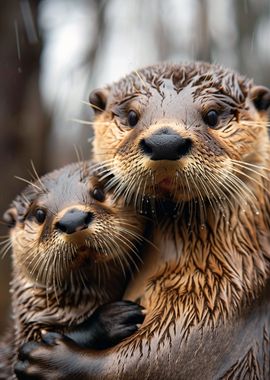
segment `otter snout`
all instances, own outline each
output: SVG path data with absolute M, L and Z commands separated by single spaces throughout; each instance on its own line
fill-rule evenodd
M 89 212 L 85 212 L 81 210 L 73 208 L 67 211 L 56 224 L 56 228 L 61 231 L 67 234 L 71 234 L 82 230 L 87 228 L 93 219 L 94 217 L 93 213 Z
M 144 154 L 146 154 L 152 160 L 177 160 L 188 153 L 190 151 L 192 144 L 192 140 L 189 138 L 183 138 L 178 134 L 171 130 L 166 128 L 158 131 L 146 138 L 140 141 L 140 147 Z

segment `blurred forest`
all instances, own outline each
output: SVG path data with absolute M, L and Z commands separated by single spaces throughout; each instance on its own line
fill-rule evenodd
M 90 156 L 90 145 L 91 129 L 78 120 L 91 120 L 91 111 L 85 102 L 91 89 L 118 79 L 124 74 L 144 65 L 163 60 L 175 61 L 202 60 L 217 62 L 235 69 L 255 79 L 256 83 L 270 86 L 270 0 L 76 0 L 14 0 L 1 2 L 0 7 L 0 164 L 1 171 L 0 216 L 5 211 L 14 197 L 26 185 L 13 176 L 31 179 L 32 171 L 31 160 L 40 175 L 77 159 L 75 145 L 85 159 Z M 10 276 L 10 251 L 0 262 L 0 333 L 5 328 L 9 307 L 8 283 Z M 7 228 L 1 223 L 0 228 L 1 242 L 6 238 Z

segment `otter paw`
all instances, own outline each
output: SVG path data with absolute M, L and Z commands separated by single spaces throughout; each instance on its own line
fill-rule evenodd
M 141 306 L 137 304 L 130 301 L 120 301 L 117 302 L 106 304 L 97 309 L 93 315 L 96 320 L 97 326 L 99 329 L 99 343 L 98 341 L 99 348 L 106 348 L 114 345 L 118 343 L 123 339 L 128 337 L 138 330 L 139 325 L 143 323 L 145 316 L 145 309 Z
M 18 360 L 14 368 L 14 372 L 19 380 L 39 380 L 52 379 L 57 380 L 72 379 L 76 379 L 78 371 L 76 357 L 78 349 L 74 343 L 69 339 L 57 333 L 47 333 L 42 336 L 43 342 L 30 342 L 26 343 L 19 349 Z
M 83 347 L 95 349 L 103 349 L 111 347 L 128 337 L 137 331 L 140 324 L 144 321 L 145 315 L 145 310 L 142 306 L 130 301 L 120 301 L 106 304 L 99 307 L 88 320 L 75 328 L 72 332 L 67 335 L 79 345 Z

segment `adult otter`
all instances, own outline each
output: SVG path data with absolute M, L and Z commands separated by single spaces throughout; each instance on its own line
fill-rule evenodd
M 139 305 L 125 301 L 119 301 L 122 297 L 127 281 L 138 260 L 138 250 L 144 230 L 145 221 L 128 208 L 123 206 L 122 199 L 114 204 L 111 194 L 104 191 L 95 174 L 89 161 L 70 165 L 48 174 L 26 188 L 15 200 L 5 215 L 5 219 L 10 225 L 10 238 L 12 245 L 13 277 L 11 284 L 13 320 L 14 322 L 11 352 L 1 358 L 8 378 L 12 377 L 11 365 L 16 359 L 16 353 L 19 346 L 30 339 L 39 340 L 42 330 L 46 331 L 55 330 L 66 334 L 79 343 L 92 348 L 104 348 L 114 344 L 137 330 L 137 324 L 142 322 L 144 316 Z
M 17 374 L 23 378 L 88 379 L 237 379 L 270 379 L 270 298 L 269 287 L 270 265 L 270 198 L 269 194 L 270 164 L 270 146 L 267 130 L 267 110 L 270 104 L 269 89 L 252 85 L 252 81 L 221 67 L 200 62 L 184 65 L 158 64 L 133 73 L 107 89 L 94 92 L 89 99 L 97 111 L 94 146 L 95 158 L 108 168 L 102 173 L 108 187 L 114 188 L 117 195 L 121 195 L 141 209 L 145 198 L 155 206 L 155 200 L 166 200 L 171 207 L 172 213 L 163 218 L 157 215 L 158 225 L 154 240 L 159 249 L 159 269 L 150 263 L 154 253 L 150 251 L 139 282 L 143 284 L 144 292 L 138 290 L 138 281 L 134 280 L 133 289 L 143 295 L 142 302 L 147 308 L 147 317 L 138 332 L 117 346 L 102 353 L 81 349 L 71 342 L 59 337 L 49 344 L 27 344 L 22 348 Z M 76 368 L 80 369 L 80 375 L 73 377 L 69 374 Z

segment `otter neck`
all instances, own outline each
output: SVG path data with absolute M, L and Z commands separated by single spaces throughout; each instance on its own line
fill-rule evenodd
M 257 196 L 243 202 L 233 200 L 229 203 L 220 203 L 218 207 L 206 207 L 203 214 L 198 203 L 186 204 L 179 208 L 180 212 L 178 218 L 173 217 L 169 220 L 167 215 L 164 222 L 160 221 L 155 232 L 154 244 L 158 248 L 154 255 L 151 248 L 145 260 L 151 261 L 140 274 L 140 283 L 143 277 L 144 285 L 141 289 L 142 303 L 152 315 L 161 315 L 165 304 L 170 311 L 166 315 L 172 317 L 171 324 L 175 315 L 179 316 L 187 332 L 188 327 L 198 323 L 215 325 L 218 320 L 224 320 L 233 315 L 252 299 L 258 296 L 268 280 L 270 271 L 270 250 L 269 219 L 270 205 L 268 192 L 262 184 L 253 188 L 253 193 Z M 127 296 L 134 296 L 132 289 L 137 288 L 138 283 L 134 282 Z
M 62 332 L 67 331 L 69 327 L 80 323 L 92 314 L 97 307 L 107 302 L 111 302 L 121 298 L 125 287 L 125 276 L 114 263 L 110 263 L 110 271 L 100 273 L 100 282 L 96 277 L 97 274 L 93 273 L 93 269 L 86 269 L 85 273 L 81 272 L 81 277 L 77 278 L 72 272 L 67 280 L 52 286 L 45 286 L 30 279 L 16 263 L 16 258 L 14 258 L 13 265 L 13 280 L 11 284 L 13 315 L 15 319 L 15 344 L 17 347 L 24 342 L 32 339 L 39 340 L 41 329 L 50 330 L 50 328 Z M 114 283 L 115 287 L 109 287 L 107 283 Z

